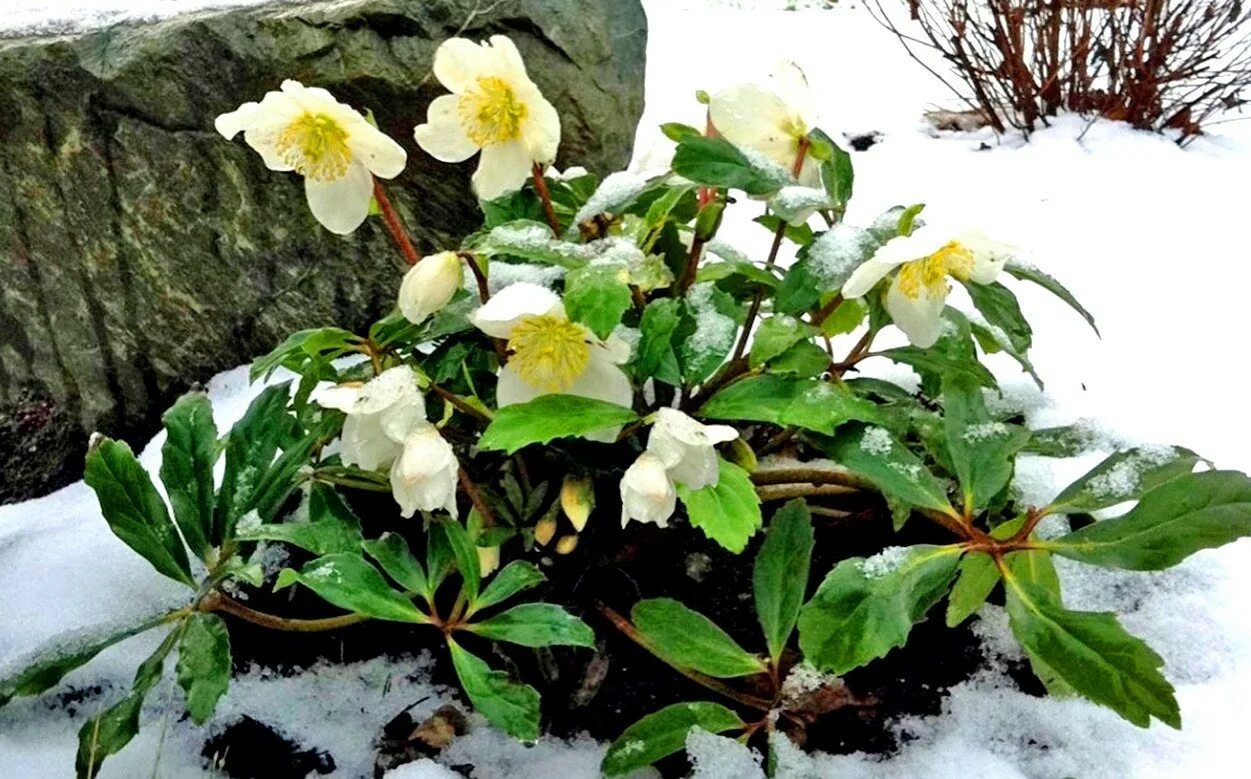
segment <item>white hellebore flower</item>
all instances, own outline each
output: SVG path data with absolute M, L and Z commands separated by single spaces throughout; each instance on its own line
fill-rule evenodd
M 398 305 L 404 317 L 414 324 L 419 324 L 446 306 L 462 284 L 464 271 L 461 258 L 454 252 L 444 251 L 423 258 L 405 274 L 399 292 Z
M 307 201 L 315 218 L 331 232 L 348 235 L 367 218 L 373 193 L 374 176 L 390 180 L 400 173 L 406 162 L 406 153 L 397 143 L 368 122 L 363 115 L 337 100 L 325 89 L 306 87 L 294 80 L 285 80 L 280 91 L 269 91 L 261 101 L 244 103 L 237 110 L 217 116 L 215 127 L 228 140 L 243 131 L 245 142 L 259 153 L 268 169 L 279 171 L 294 171 L 304 176 Z
M 792 62 L 782 63 L 765 84 L 744 83 L 730 87 L 712 95 L 708 108 L 710 121 L 719 134 L 736 146 L 756 152 L 788 173 L 792 173 L 801 145 L 815 126 L 816 116 L 815 103 L 802 70 Z M 802 186 L 821 187 L 819 162 L 807 154 L 797 178 Z
M 718 457 L 714 445 L 737 439 L 739 433 L 733 427 L 725 425 L 704 425 L 683 412 L 670 408 L 661 408 L 656 413 L 655 421 L 650 431 L 646 450 L 663 462 L 671 479 L 691 490 L 697 490 L 717 484 L 719 475 Z
M 432 70 L 437 78 L 452 94 L 433 99 L 428 109 L 427 122 L 415 128 L 415 138 L 420 147 L 440 161 L 452 163 L 463 162 L 481 150 L 481 159 L 472 181 L 478 198 L 489 200 L 521 187 L 530 175 L 534 164 L 546 165 L 554 161 L 560 138 L 560 117 L 531 80 L 516 47 L 509 38 L 497 35 L 480 44 L 459 37 L 447 40 L 437 49 Z
M 950 233 L 931 226 L 923 226 L 910 235 L 893 238 L 880 247 L 871 258 L 857 268 L 843 286 L 842 293 L 846 299 L 864 297 L 880 280 L 895 272 L 883 303 L 893 321 L 905 334 L 912 345 L 925 349 L 937 342 L 942 330 L 942 315 L 949 290 L 948 275 L 961 281 L 982 284 L 992 283 L 1013 253 L 1013 247 L 989 239 L 979 230 L 966 231 L 952 238 Z
M 388 369 L 362 386 L 340 385 L 320 389 L 312 398 L 324 407 L 341 410 L 347 414 L 342 433 L 342 461 L 370 471 L 388 465 L 400 455 L 405 441 L 411 431 L 420 424 L 427 424 L 425 403 L 414 372 L 408 367 L 401 366 Z
M 424 420 L 404 438 L 402 452 L 391 468 L 390 481 L 393 495 L 400 506 L 402 516 L 410 518 L 418 511 L 444 510 L 456 517 L 456 496 L 459 465 L 452 447 L 441 435 L 435 426 Z
M 663 461 L 652 452 L 643 452 L 625 472 L 620 483 L 623 528 L 630 520 L 653 523 L 665 528 L 676 507 L 676 490 Z
M 471 316 L 472 323 L 489 336 L 507 341 L 510 358 L 500 372 L 497 390 L 498 407 L 526 402 L 544 394 L 561 393 L 596 399 L 628 407 L 632 405 L 633 394 L 630 382 L 619 366 L 629 360 L 630 346 L 614 334 L 602 341 L 583 325 L 569 320 L 559 296 L 548 288 L 528 282 L 515 282 L 496 293 Z M 614 441 L 618 430 L 605 430 L 585 435 L 590 440 L 609 442 Z

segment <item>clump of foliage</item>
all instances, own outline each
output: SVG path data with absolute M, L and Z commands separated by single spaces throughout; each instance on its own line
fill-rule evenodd
M 887 6 L 875 0 L 874 15 L 898 36 L 903 46 L 933 50 L 951 65 L 964 87 L 953 90 L 1001 133 L 1009 126 L 1030 133 L 1064 110 L 1128 122 L 1135 128 L 1175 133 L 1181 143 L 1192 138 L 1213 118 L 1244 106 L 1251 83 L 1251 20 L 1241 0 L 1069 0 L 1054 2 L 1007 0 L 907 0 L 908 15 L 920 26 L 919 36 L 896 22 Z
M 1174 446 L 1118 451 L 1044 505 L 1025 505 L 1010 488 L 1018 455 L 1075 455 L 1087 442 L 1079 428 L 1031 430 L 987 400 L 999 387 L 981 356 L 1003 351 L 1030 373 L 1031 328 L 1003 276 L 1049 290 L 1093 324 L 1090 316 L 1058 282 L 981 233 L 923 225 L 922 205 L 894 207 L 863 228 L 843 221 L 855 182 L 851 157 L 816 126 L 799 70 L 708 96 L 709 132 L 675 124 L 663 128 L 676 145 L 671 168 L 648 177 L 552 171 L 560 120 L 528 77 L 512 43 L 500 37 L 481 45 L 455 38 L 440 49 L 434 72 L 454 94 L 436 99 L 415 139 L 439 159 L 461 161 L 482 152 L 475 180 L 485 224 L 458 247 L 421 258 L 376 178 L 397 175 L 407 153 L 354 110 L 295 82 L 218 120 L 223 135 L 242 133 L 270 167 L 304 175 L 312 213 L 330 229 L 348 233 L 376 213 L 409 263 L 394 312 L 360 334 L 329 327 L 298 332 L 251 366 L 254 380 L 286 368 L 295 378 L 265 387 L 230 431 L 218 431 L 206 394 L 188 393 L 166 413 L 160 491 L 125 443 L 101 438 L 90 449 L 84 474 L 112 531 L 159 572 L 187 587 L 187 605 L 118 633 L 49 650 L 0 684 L 0 701 L 43 692 L 108 646 L 146 630 L 166 634 L 124 698 L 91 717 L 81 729 L 77 774 L 89 777 L 138 732 L 141 706 L 171 656 L 190 718 L 205 722 L 230 685 L 230 620 L 286 631 L 335 631 L 370 619 L 421 626 L 449 656 L 466 697 L 492 724 L 528 742 L 540 734 L 540 694 L 473 651 L 490 640 L 527 648 L 595 646 L 593 628 L 564 606 L 532 597 L 546 576 L 535 561 L 560 566 L 590 523 L 688 523 L 733 554 L 743 554 L 759 533 L 751 583 L 760 641 L 746 647 L 676 596 L 640 600 L 627 616 L 601 606 L 595 616 L 709 691 L 710 699 L 669 706 L 630 726 L 604 757 L 605 773 L 623 774 L 680 750 L 691 727 L 775 740 L 854 698 L 838 677 L 906 644 L 912 627 L 944 599 L 949 626 L 970 618 L 1002 582 L 1012 629 L 1041 680 L 1054 695 L 1081 695 L 1144 727 L 1154 718 L 1178 728 L 1180 711 L 1159 656 L 1109 614 L 1066 609 L 1053 556 L 1111 568 L 1156 571 L 1251 532 L 1251 478 L 1208 468 L 1197 454 Z M 814 516 L 837 516 L 840 496 L 879 493 L 896 527 L 933 522 L 945 543 L 891 547 L 814 572 Z M 757 222 L 774 237 L 764 260 L 744 258 L 717 238 L 735 192 L 766 205 Z M 237 596 L 245 587 L 305 588 L 338 613 L 306 620 L 253 609 Z M 906 365 L 920 377 L 919 388 L 855 375 L 871 358 Z M 398 517 L 360 516 L 352 507 L 368 491 L 393 495 Z M 275 543 L 291 549 L 298 566 L 266 572 L 258 549 Z M 946 305 L 953 281 L 967 290 L 974 312 Z M 910 345 L 874 349 L 879 334 L 896 326 Z M 797 261 L 783 269 L 776 261 L 786 241 L 797 247 Z M 1090 521 L 1092 513 L 1131 502 L 1121 516 Z M 1044 519 L 1082 517 L 1080 530 Z

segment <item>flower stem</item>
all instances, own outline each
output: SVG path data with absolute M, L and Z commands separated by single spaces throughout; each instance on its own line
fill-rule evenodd
M 470 252 L 460 252 L 459 255 L 465 261 L 474 277 L 478 288 L 480 302 L 484 304 L 490 299 L 490 293 L 487 279 L 480 265 L 476 256 Z
M 486 500 L 476 483 L 472 481 L 467 471 L 462 466 L 459 470 L 459 480 L 462 488 L 481 517 L 485 526 L 490 527 L 496 526 L 498 522 L 495 513 Z
M 431 384 L 431 390 L 437 394 L 444 400 L 457 409 L 470 416 L 478 420 L 488 424 L 492 421 L 491 417 L 480 409 L 467 402 L 461 397 L 436 384 Z
M 373 187 L 373 196 L 381 211 L 385 223 L 391 235 L 404 257 L 408 265 L 415 265 L 421 260 L 421 256 L 414 247 L 394 208 L 379 181 L 374 178 Z
M 841 293 L 836 295 L 816 312 L 812 317 L 811 324 L 815 327 L 820 328 L 824 323 L 843 302 Z
M 338 629 L 365 621 L 370 617 L 358 614 L 347 614 L 336 617 L 317 619 L 295 619 L 281 617 L 252 609 L 219 592 L 214 592 L 200 604 L 200 611 L 226 613 L 260 626 L 288 632 L 321 632 Z
M 559 237 L 561 232 L 559 223 L 555 214 L 550 194 L 543 173 L 543 168 L 537 161 L 532 167 L 532 176 L 536 191 L 542 203 L 546 219 L 554 236 Z

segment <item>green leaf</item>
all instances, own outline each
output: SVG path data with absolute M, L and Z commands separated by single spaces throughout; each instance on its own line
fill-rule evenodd
M 349 553 L 337 553 L 321 557 L 307 563 L 299 573 L 286 568 L 278 580 L 280 586 L 293 581 L 300 582 L 331 604 L 361 615 L 384 620 L 413 623 L 429 623 L 429 618 L 415 607 L 407 597 L 391 588 L 380 573 L 361 556 Z
M 1147 446 L 1135 448 L 1115 453 L 1063 490 L 1049 506 L 1049 513 L 1088 512 L 1136 499 L 1155 487 L 1190 473 L 1202 459 L 1192 451 L 1178 447 Z
M 909 345 L 881 351 L 876 354 L 903 364 L 909 365 L 919 372 L 927 372 L 938 376 L 951 375 L 969 379 L 982 386 L 994 389 L 998 389 L 998 384 L 992 373 L 976 360 L 976 356 L 968 357 L 934 349 L 920 349 Z
M 215 495 L 214 466 L 220 453 L 217 442 L 218 435 L 208 396 L 200 391 L 181 396 L 162 418 L 168 436 L 162 450 L 160 475 L 173 508 L 174 518 L 188 546 L 203 561 L 211 544 L 209 540 L 212 530 Z
M 792 316 L 786 315 L 778 315 L 763 320 L 754 336 L 749 356 L 750 367 L 755 368 L 768 362 L 786 351 L 795 344 L 815 336 L 818 331 L 810 325 Z
M 228 688 L 231 674 L 231 652 L 229 636 L 224 621 L 214 614 L 196 613 L 187 618 L 179 645 L 179 655 L 176 667 L 176 678 L 186 697 L 186 708 L 195 724 L 202 724 L 212 716 L 218 701 Z
M 1051 592 L 1018 577 L 1011 569 L 1004 579 L 1011 629 L 1031 658 L 1035 659 L 1078 694 L 1112 709 L 1129 721 L 1141 727 L 1147 727 L 1153 717 L 1175 728 L 1180 728 L 1180 712 L 1172 687 L 1159 671 L 1164 661 L 1141 640 L 1128 633 L 1111 613 L 1069 611 L 1063 608 Z
M 463 525 L 457 520 L 445 517 L 437 520 L 432 527 L 432 531 L 437 527 L 452 553 L 457 571 L 461 574 L 466 594 L 470 602 L 475 601 L 479 592 L 481 577 L 481 568 L 476 545 Z
M 250 367 L 249 374 L 251 382 L 270 375 L 278 368 L 284 366 L 296 371 L 309 359 L 316 358 L 329 361 L 356 351 L 363 340 L 348 330 L 332 327 L 303 330 L 293 333 L 268 354 L 256 359 Z
M 624 425 L 637 420 L 637 415 L 630 409 L 610 402 L 572 395 L 551 394 L 540 396 L 529 402 L 506 406 L 498 410 L 494 419 L 481 436 L 478 445 L 482 451 L 501 450 L 511 454 L 530 444 L 545 443 L 557 438 L 575 437 Z
M 715 678 L 730 678 L 764 673 L 768 669 L 760 658 L 747 652 L 723 630 L 703 615 L 670 598 L 658 598 L 639 601 L 632 609 L 632 622 L 649 650 L 671 665 L 699 672 Z
M 768 365 L 769 372 L 776 375 L 785 375 L 803 379 L 809 379 L 821 376 L 830 365 L 830 356 L 824 349 L 810 341 L 804 341 L 794 345 L 781 355 L 773 359 Z
M 742 552 L 750 538 L 763 525 L 759 499 L 746 470 L 719 457 L 719 478 L 717 484 L 693 491 L 680 484 L 676 485 L 676 490 L 686 508 L 691 525 L 700 528 L 708 537 L 735 554 Z
M 958 567 L 958 577 L 950 592 L 946 618 L 947 627 L 955 628 L 979 610 L 989 596 L 1000 579 L 999 569 L 990 555 L 978 553 L 968 553 L 961 560 Z
M 740 189 L 749 195 L 758 196 L 772 195 L 792 181 L 783 168 L 763 167 L 749 160 L 745 154 L 727 140 L 719 137 L 690 136 L 678 143 L 671 165 L 674 173 L 697 183 L 712 187 Z
M 363 539 L 359 520 L 334 489 L 324 484 L 315 484 L 309 495 L 309 522 L 289 522 L 277 524 L 264 524 L 236 531 L 236 537 L 241 540 L 271 540 L 282 541 L 319 555 L 325 555 L 338 552 L 354 552 L 359 549 Z
M 497 572 L 473 604 L 473 611 L 477 611 L 497 605 L 516 594 L 534 587 L 545 581 L 545 575 L 532 563 L 516 559 Z
M 551 229 L 546 223 L 529 219 L 520 219 L 493 227 L 489 232 L 470 241 L 469 246 L 473 252 L 490 257 L 504 255 L 535 263 L 551 265 L 572 269 L 583 267 L 588 263 L 589 256 L 581 244 L 559 240 L 553 237 Z
M 660 128 L 662 132 L 666 137 L 675 142 L 681 142 L 693 138 L 701 137 L 702 133 L 697 129 L 691 126 L 681 123 L 672 122 L 660 124 Z
M 945 595 L 956 572 L 962 549 L 959 545 L 940 546 L 919 545 L 908 547 L 891 547 L 871 559 L 853 558 L 840 562 L 826 577 L 811 600 L 802 609 L 799 620 L 799 644 L 805 658 L 823 671 L 843 674 L 904 645 L 912 626 L 923 619 L 926 612 Z
M 917 508 L 934 510 L 953 516 L 960 516 L 948 503 L 946 484 L 931 473 L 920 459 L 883 428 L 855 424 L 846 426 L 833 438 L 823 443 L 823 448 L 836 462 L 873 483 L 884 496 Z
M 973 336 L 978 344 L 987 355 L 1002 352 L 1017 362 L 1020 366 L 1033 380 L 1040 390 L 1046 389 L 1044 383 L 1025 352 L 1017 350 L 1003 330 L 991 327 L 971 320 L 969 324 Z
M 1094 318 L 1059 281 L 1036 268 L 1014 262 L 1009 262 L 1004 269 L 1011 275 L 1019 279 L 1037 284 L 1059 298 L 1084 318 L 1098 336 L 1099 334 Z
M 620 776 L 647 766 L 684 748 L 689 730 L 698 727 L 713 733 L 721 733 L 746 727 L 745 723 L 731 710 L 721 704 L 710 702 L 689 702 L 670 705 L 644 717 L 626 729 L 618 739 L 610 745 L 600 767 L 605 776 Z
M 807 505 L 802 499 L 795 499 L 782 506 L 772 517 L 764 541 L 756 558 L 753 571 L 753 593 L 757 616 L 765 636 L 770 655 L 776 663 L 795 627 L 806 591 L 814 542 L 814 533 Z
M 1046 548 L 1055 553 L 1089 564 L 1133 570 L 1162 570 L 1173 566 L 1199 550 L 1218 547 L 1251 534 L 1251 479 L 1236 471 L 1207 471 L 1181 476 L 1158 486 L 1146 493 L 1135 507 L 1121 517 L 1098 521 L 1070 534 L 1046 543 Z
M 390 578 L 410 592 L 424 595 L 429 599 L 433 594 L 430 590 L 429 583 L 420 562 L 415 558 L 406 542 L 400 535 L 385 532 L 380 538 L 363 541 L 361 545 L 366 553 L 378 563 Z
M 97 776 L 100 766 L 106 758 L 124 748 L 138 732 L 140 715 L 143 702 L 149 692 L 161 678 L 166 660 L 176 641 L 179 632 L 175 629 L 170 632 L 154 652 L 137 669 L 130 693 L 120 701 L 104 711 L 92 716 L 80 729 L 78 735 L 79 744 L 76 759 L 76 775 L 80 779 Z
M 84 480 L 95 492 L 105 519 L 113 533 L 152 565 L 157 571 L 178 582 L 195 587 L 184 546 L 169 515 L 166 505 L 156 490 L 149 476 L 126 443 L 104 438 L 87 454 Z
M 948 451 L 962 489 L 966 513 L 970 514 L 983 508 L 1007 485 L 1013 474 L 1016 454 L 1029 438 L 1029 433 L 1025 428 L 1000 422 L 992 418 L 986 408 L 980 385 L 963 376 L 949 376 L 942 380 L 945 436 Z
M 480 636 L 491 639 L 505 641 L 529 647 L 564 646 L 593 647 L 595 643 L 594 633 L 584 622 L 558 605 L 549 603 L 523 603 L 480 622 L 471 623 L 466 629 Z
M 868 312 L 868 306 L 860 299 L 843 300 L 830 316 L 825 319 L 820 328 L 822 334 L 831 337 L 842 334 L 853 332 L 863 323 Z
M 674 336 L 681 320 L 681 302 L 672 298 L 663 298 L 650 302 L 645 308 L 640 321 L 640 341 L 634 361 L 635 376 L 641 381 L 650 377 L 674 385 L 681 384 L 681 376 L 673 346 Z
M 682 320 L 676 335 L 676 352 L 686 384 L 700 384 L 719 368 L 735 345 L 743 315 L 741 308 L 732 296 L 709 282 L 693 285 L 686 298 Z
M 226 437 L 226 462 L 224 475 L 217 501 L 212 540 L 215 545 L 232 536 L 237 521 L 255 506 L 258 489 L 274 461 L 274 457 L 280 446 L 290 435 L 295 420 L 286 412 L 290 386 L 288 382 L 270 387 L 261 392 Z
M 974 305 L 991 326 L 998 328 L 1005 334 L 1012 347 L 1018 352 L 1024 354 L 1032 345 L 1032 330 L 1021 311 L 1017 298 L 1008 288 L 997 282 L 988 284 L 968 283 L 964 284 Z
M 633 304 L 628 282 L 628 271 L 624 263 L 605 262 L 592 264 L 571 271 L 565 276 L 564 302 L 568 315 L 572 320 L 584 323 L 599 338 L 606 338 L 621 321 L 622 316 Z
M 135 625 L 90 638 L 80 637 L 47 647 L 41 648 L 37 655 L 38 659 L 12 676 L 0 678 L 0 708 L 15 697 L 37 695 L 57 685 L 65 675 L 88 662 L 105 649 L 126 639 L 168 622 L 168 615 L 162 614 Z
M 854 176 L 854 168 L 850 154 L 843 149 L 821 130 L 815 128 L 811 133 L 832 149 L 828 159 L 822 161 L 820 168 L 823 185 L 839 212 L 844 212 L 853 194 Z
M 454 666 L 463 688 L 475 708 L 490 722 L 514 738 L 524 742 L 534 742 L 539 734 L 540 700 L 538 692 L 531 686 L 512 682 L 506 673 L 491 669 L 484 661 L 460 647 L 454 640 L 449 639 L 448 643 Z
M 1077 456 L 1091 450 L 1097 441 L 1096 436 L 1088 426 L 1083 424 L 1072 425 L 1032 430 L 1030 439 L 1020 451 L 1047 457 L 1064 458 Z
M 879 417 L 873 404 L 857 396 L 842 385 L 820 380 L 764 374 L 737 381 L 714 394 L 699 410 L 699 415 L 707 418 L 767 422 L 780 425 L 793 425 L 825 434 L 832 434 L 842 425 L 852 420 L 878 421 Z

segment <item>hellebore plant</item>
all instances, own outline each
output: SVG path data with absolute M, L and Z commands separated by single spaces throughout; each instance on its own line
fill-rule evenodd
M 230 619 L 288 631 L 338 630 L 369 619 L 420 626 L 444 644 L 467 698 L 489 721 L 520 740 L 540 734 L 539 692 L 478 656 L 493 641 L 524 648 L 596 646 L 588 618 L 635 641 L 714 698 L 669 706 L 633 724 L 607 752 L 604 772 L 623 774 L 679 751 L 692 726 L 776 744 L 838 706 L 872 706 L 840 678 L 906 644 L 913 625 L 944 600 L 947 625 L 958 626 L 1001 587 L 1012 629 L 1049 692 L 1087 697 L 1145 728 L 1153 718 L 1177 728 L 1182 717 L 1159 656 L 1109 614 L 1067 610 L 1053 556 L 1111 568 L 1158 571 L 1251 532 L 1251 480 L 1178 447 L 1143 447 L 1116 452 L 1045 505 L 1025 504 L 1011 487 L 1018 455 L 1073 456 L 1087 444 L 1077 428 L 1031 430 L 987 399 L 999 386 L 979 355 L 1004 351 L 1031 375 L 1031 330 L 1006 279 L 1038 284 L 1094 323 L 1062 285 L 980 232 L 922 226 L 922 205 L 894 207 L 863 228 L 843 221 L 854 183 L 852 158 L 819 128 L 803 74 L 791 65 L 765 83 L 731 88 L 707 98 L 710 127 L 664 126 L 676 146 L 670 170 L 648 178 L 552 172 L 561 123 L 506 37 L 481 44 L 455 38 L 440 46 L 433 70 L 452 94 L 435 98 L 414 137 L 425 152 L 450 163 L 481 154 L 473 180 L 485 223 L 460 245 L 420 258 L 377 179 L 397 176 L 407 155 L 357 111 L 295 81 L 218 119 L 223 135 L 242 133 L 270 169 L 304 175 L 311 211 L 329 230 L 348 233 L 366 220 L 373 201 L 410 268 L 397 282 L 397 309 L 361 334 L 327 326 L 296 333 L 251 366 L 254 380 L 285 367 L 296 378 L 263 389 L 231 431 L 217 431 L 206 394 L 188 393 L 166 413 L 160 492 L 126 444 L 101 437 L 87 455 L 85 477 L 114 533 L 162 574 L 187 586 L 187 605 L 118 633 L 48 651 L 0 683 L 0 701 L 43 692 L 108 646 L 144 630 L 165 631 L 165 639 L 138 671 L 131 691 L 81 728 L 77 772 L 87 777 L 138 732 L 142 702 L 177 649 L 176 675 L 192 719 L 205 722 L 230 684 Z M 600 603 L 577 614 L 551 601 L 538 562 L 559 568 L 578 547 L 607 555 L 638 523 L 689 524 L 732 554 L 753 554 L 752 593 L 763 642 L 749 649 L 675 596 L 639 600 L 628 617 Z M 930 522 L 942 543 L 892 546 L 812 572 L 817 522 L 844 517 L 847 499 L 871 500 L 895 526 Z M 750 260 L 716 239 L 735 192 L 766 204 L 758 222 L 773 235 L 768 256 Z M 329 616 L 307 620 L 269 613 L 241 603 L 239 589 L 298 587 L 324 599 Z M 905 364 L 920 377 L 919 387 L 855 375 L 871 359 Z M 269 573 L 258 564 L 260 547 L 276 544 L 289 549 L 293 567 Z M 353 509 L 370 492 L 394 497 L 396 517 Z M 879 335 L 895 326 L 910 345 L 874 350 Z M 955 283 L 965 286 L 975 313 L 948 305 Z M 778 267 L 787 240 L 798 247 L 794 264 Z

